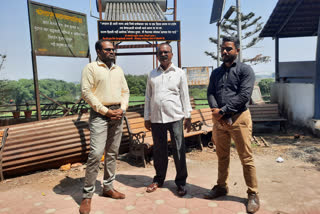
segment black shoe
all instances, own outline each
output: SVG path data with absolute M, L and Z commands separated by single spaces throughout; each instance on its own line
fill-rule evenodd
M 249 193 L 251 194 L 248 194 L 247 212 L 250 213 L 254 213 L 258 211 L 260 207 L 260 204 L 258 195 L 254 193 Z
M 187 194 L 187 190 L 186 190 L 185 186 L 180 185 L 178 186 L 177 187 L 177 194 L 181 197 L 182 197 Z
M 218 185 L 215 185 L 209 192 L 204 195 L 204 198 L 207 199 L 213 199 L 218 197 L 227 195 L 228 191 L 228 187 L 226 186 L 227 187 L 222 187 Z

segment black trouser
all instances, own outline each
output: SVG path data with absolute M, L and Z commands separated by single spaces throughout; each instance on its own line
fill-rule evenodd
M 169 123 L 153 123 L 151 124 L 153 140 L 154 142 L 153 153 L 154 161 L 154 165 L 156 172 L 153 182 L 157 182 L 160 186 L 163 184 L 165 179 L 168 165 L 168 153 L 167 132 L 169 130 L 172 144 L 172 151 L 176 169 L 176 175 L 175 182 L 177 186 L 186 184 L 186 179 L 188 175 L 187 171 L 185 151 L 185 145 L 183 129 L 183 118 L 181 120 Z

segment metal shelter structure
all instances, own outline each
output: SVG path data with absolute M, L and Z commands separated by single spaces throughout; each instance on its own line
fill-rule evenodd
M 311 82 L 314 83 L 314 87 L 315 89 L 314 93 L 315 97 L 314 104 L 314 119 L 320 119 L 320 37 L 319 39 L 320 31 L 320 0 L 279 0 L 268 20 L 266 24 L 260 34 L 260 37 L 271 37 L 275 39 L 275 77 L 277 82 L 285 81 L 285 79 L 280 76 L 279 61 L 279 38 L 301 37 L 314 36 L 318 36 L 317 45 L 315 67 L 315 72 L 310 75 Z M 306 73 L 308 69 L 304 68 L 304 70 Z
M 167 4 L 166 0 L 159 1 L 161 0 L 150 2 L 152 1 L 147 1 L 143 0 L 131 2 L 127 1 L 112 1 L 102 0 L 102 11 L 104 11 L 104 20 L 123 20 L 146 21 L 163 21 L 168 20 L 164 14 L 167 8 Z
M 97 9 L 99 13 L 99 20 L 118 21 L 168 21 L 165 13 L 167 10 L 167 0 L 96 0 L 97 5 Z M 114 47 L 117 49 L 126 49 L 149 48 L 153 48 L 153 52 L 134 52 L 116 53 L 117 56 L 122 56 L 145 55 L 156 55 L 155 49 L 157 46 L 157 44 L 153 42 L 147 42 L 147 44 L 139 44 L 121 45 L 120 46 L 121 42 Z M 181 67 L 181 48 L 180 41 L 177 42 L 178 67 Z M 173 16 L 173 20 L 176 21 L 177 15 L 177 0 L 174 0 Z

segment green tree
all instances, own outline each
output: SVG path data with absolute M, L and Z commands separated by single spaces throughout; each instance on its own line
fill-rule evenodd
M 8 84 L 8 89 L 10 89 L 9 94 L 9 95 L 12 100 L 13 98 L 16 105 L 16 110 L 20 110 L 20 105 L 24 104 L 24 102 L 28 102 L 34 99 L 33 96 L 32 89 L 33 91 L 33 84 L 32 80 L 22 79 L 18 80 L 20 81 L 9 81 Z
M 206 99 L 207 97 L 207 86 L 190 86 L 189 88 L 189 92 L 190 96 L 194 97 L 195 98 L 202 99 Z
M 9 100 L 9 91 L 10 91 L 8 87 L 8 80 L 4 79 L 2 80 L 0 80 L 0 105 L 3 104 L 7 103 Z M 2 76 L 1 71 L 2 69 L 3 71 L 3 65 L 5 61 L 7 56 L 4 54 L 0 54 L 0 76 Z
M 127 75 L 125 76 L 130 92 L 131 95 L 137 95 L 141 96 L 145 94 L 147 79 L 147 75 Z
M 39 88 L 40 92 L 51 98 L 61 102 L 75 102 L 80 96 L 80 84 L 70 83 L 66 82 L 62 80 L 48 79 L 39 80 Z M 0 86 L 6 85 L 0 92 L 0 94 L 5 90 L 6 97 L 0 100 L 6 100 L 7 103 L 9 99 L 13 99 L 17 106 L 25 103 L 23 102 L 34 103 L 35 101 L 33 80 L 29 79 L 21 79 L 17 81 L 7 81 L 6 84 L 2 81 L 0 81 Z M 40 97 L 40 101 L 43 103 L 50 103 L 51 101 L 41 96 Z
M 254 47 L 257 43 L 263 39 L 263 38 L 258 37 L 258 34 L 262 29 L 263 22 L 260 22 L 261 16 L 255 18 L 255 13 L 251 12 L 245 16 L 242 12 L 241 17 L 242 39 L 242 47 L 243 53 L 246 49 Z M 238 21 L 237 18 L 231 19 L 224 19 L 221 24 L 221 39 L 225 36 L 230 36 L 237 37 L 237 25 Z M 247 58 L 243 57 L 243 62 L 248 62 L 254 65 L 260 63 L 265 63 L 270 61 L 270 56 L 264 56 L 261 54 L 257 54 L 256 56 L 251 58 Z M 217 60 L 217 52 L 207 52 L 206 50 L 205 54 L 211 57 L 215 60 Z M 217 46 L 218 42 L 217 38 L 210 37 L 209 40 Z
M 271 87 L 274 82 L 274 79 L 272 78 L 268 78 L 266 79 L 262 79 L 258 84 L 258 85 L 260 89 L 261 93 L 263 96 L 270 95 L 271 91 Z

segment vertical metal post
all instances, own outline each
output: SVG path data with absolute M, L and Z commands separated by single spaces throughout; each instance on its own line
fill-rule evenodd
M 155 55 L 152 55 L 153 59 L 153 69 L 155 69 L 155 62 L 156 58 L 155 60 Z M 153 40 L 152 44 L 153 44 L 152 50 L 153 48 L 153 53 L 155 49 L 154 46 L 155 42 Z
M 221 66 L 220 65 L 220 53 L 221 55 L 220 47 L 221 43 L 220 42 L 220 27 L 221 23 L 219 20 L 217 23 L 217 41 L 218 39 L 217 46 L 217 67 Z
M 178 59 L 178 67 L 181 68 L 181 45 L 179 40 L 177 43 Z M 174 0 L 174 21 L 176 21 L 177 15 L 177 0 Z
M 157 69 L 159 65 L 158 64 L 157 56 L 155 56 L 156 62 L 156 67 Z M 158 50 L 158 42 L 156 40 L 156 53 Z
M 98 0 L 99 16 L 99 19 L 102 20 L 102 5 L 101 0 Z
M 88 60 L 89 58 L 89 63 L 93 62 L 92 61 L 91 58 L 91 54 L 89 52 Z
M 238 55 L 238 58 L 239 62 L 242 62 L 242 40 L 241 25 L 241 20 L 240 5 L 240 0 L 237 0 L 237 5 L 236 3 L 237 9 L 237 16 L 238 24 L 237 28 L 238 32 L 238 38 L 240 43 L 239 47 L 240 45 L 240 51 Z
M 280 78 L 279 77 L 279 39 L 277 36 L 275 39 L 275 78 L 276 82 L 279 82 Z
M 36 102 L 37 118 L 40 122 L 41 118 L 41 115 L 40 100 L 39 90 L 38 77 L 37 69 L 36 54 L 34 50 L 33 51 L 32 33 L 31 25 L 30 20 L 30 11 L 29 4 L 30 6 L 30 1 L 28 0 L 27 4 L 28 4 L 29 23 L 30 36 L 31 46 L 32 51 L 31 49 L 32 63 L 33 71 L 34 89 Z
M 39 90 L 38 77 L 37 68 L 36 55 L 34 50 L 31 51 L 32 57 L 33 74 L 34 84 L 34 86 L 36 102 L 37 118 L 40 122 L 41 120 L 41 115 L 40 98 Z
M 314 84 L 315 86 L 315 102 L 314 111 L 315 111 L 314 115 L 314 119 L 320 119 L 320 18 L 318 24 L 317 41 L 316 59 L 316 71 Z

